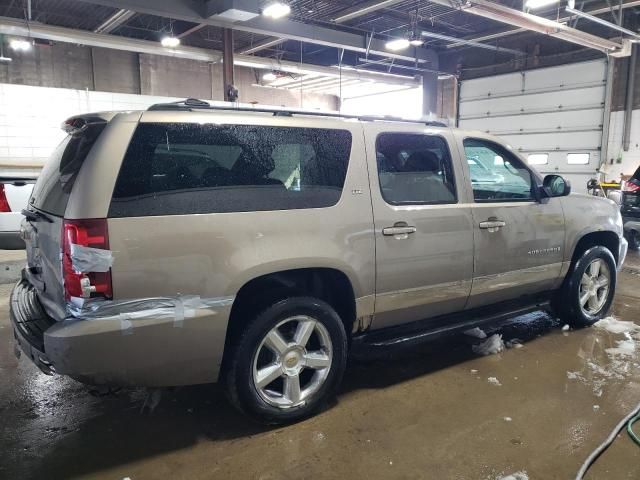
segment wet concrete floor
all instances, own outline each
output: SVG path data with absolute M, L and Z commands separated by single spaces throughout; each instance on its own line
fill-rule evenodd
M 560 324 L 543 313 L 517 318 L 499 329 L 505 340 L 519 338 L 524 345 L 482 358 L 471 352 L 472 337 L 458 336 L 367 361 L 352 360 L 336 402 L 315 418 L 285 428 L 266 428 L 255 424 L 233 411 L 215 384 L 164 391 L 152 412 L 144 389 L 125 390 L 98 395 L 70 379 L 42 375 L 27 359 L 15 359 L 7 311 L 10 285 L 1 285 L 0 296 L 0 478 L 15 479 L 192 479 L 391 479 L 494 479 L 524 471 L 529 479 L 572 479 L 584 459 L 609 433 L 613 426 L 640 401 L 640 353 L 636 352 L 640 337 L 614 353 L 625 336 L 597 328 L 563 332 Z M 640 451 L 623 432 L 587 475 L 589 479 L 640 479 Z M 621 275 L 613 312 L 617 319 L 640 322 L 640 255 L 633 253 Z

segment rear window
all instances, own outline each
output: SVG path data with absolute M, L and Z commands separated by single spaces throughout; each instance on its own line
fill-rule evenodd
M 64 216 L 68 200 L 76 178 L 84 161 L 96 140 L 106 125 L 106 122 L 87 125 L 86 129 L 81 134 L 68 135 L 57 147 L 47 161 L 39 176 L 32 193 L 29 204 L 42 211 L 58 216 Z
M 346 175 L 351 147 L 351 133 L 343 130 L 236 125 L 230 126 L 192 124 L 143 123 L 138 126 L 124 159 L 115 187 L 109 213 L 109 217 L 122 217 L 315 208 L 328 207 L 336 204 L 340 199 Z

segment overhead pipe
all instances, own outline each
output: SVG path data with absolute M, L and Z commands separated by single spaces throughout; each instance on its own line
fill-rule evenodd
M 632 53 L 629 59 L 629 66 L 626 89 L 626 98 L 624 122 L 623 133 L 623 150 L 628 151 L 630 147 L 630 140 L 632 121 L 632 117 L 634 98 L 635 77 L 638 53 L 638 45 L 634 44 L 632 47 Z
M 607 21 L 598 17 L 570 7 L 566 7 L 565 10 L 568 13 L 587 19 L 591 21 L 612 29 L 619 31 L 627 35 L 636 39 L 640 40 L 640 35 L 637 33 L 625 28 L 621 26 Z
M 466 40 L 470 40 L 476 42 L 482 42 L 501 38 L 528 31 L 524 28 L 516 28 L 511 30 L 465 39 Z M 585 12 L 591 15 L 598 15 L 609 12 L 612 10 L 623 10 L 640 6 L 640 0 L 634 0 L 618 5 L 613 5 L 612 8 L 606 7 L 596 9 Z M 445 48 L 450 49 L 465 46 L 464 40 L 459 41 L 445 46 Z M 560 23 L 566 23 L 571 17 L 563 17 L 556 20 Z
M 461 11 L 540 33 L 548 35 L 576 44 L 601 51 L 605 53 L 611 53 L 622 49 L 622 45 L 617 43 L 570 27 L 564 24 L 542 17 L 534 15 L 486 0 L 469 0 L 461 6 L 457 5 L 453 0 L 429 0 L 433 3 L 459 9 Z
M 103 23 L 93 30 L 96 33 L 109 33 L 126 22 L 136 14 L 132 10 L 120 9 L 111 16 L 104 21 Z

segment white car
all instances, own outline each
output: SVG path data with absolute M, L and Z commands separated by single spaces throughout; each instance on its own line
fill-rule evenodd
M 4 176 L 0 178 L 0 249 L 24 249 L 25 245 L 20 235 L 20 224 L 23 217 L 21 210 L 26 208 L 36 179 L 32 178 L 10 177 Z

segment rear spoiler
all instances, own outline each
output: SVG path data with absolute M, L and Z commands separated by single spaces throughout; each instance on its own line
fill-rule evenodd
M 61 124 L 61 129 L 71 135 L 79 134 L 86 130 L 91 125 L 108 123 L 118 112 L 99 112 L 97 113 L 83 114 L 70 117 Z
M 18 186 L 25 185 L 31 183 L 35 183 L 38 179 L 35 177 L 12 177 L 0 176 L 0 183 L 5 184 L 12 184 Z

